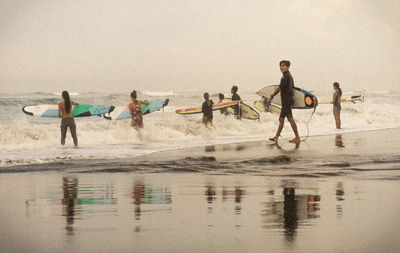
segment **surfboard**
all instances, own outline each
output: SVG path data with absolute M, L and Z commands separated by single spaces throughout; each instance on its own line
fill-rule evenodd
M 269 104 L 267 100 L 267 99 L 262 98 L 264 99 L 254 101 L 254 105 L 257 110 L 261 112 L 267 112 L 276 113 L 280 113 L 281 109 L 282 108 L 278 106 L 273 104 Z
M 108 105 L 104 105 L 82 104 L 77 105 L 72 105 L 72 117 L 86 117 L 91 116 L 100 115 L 114 111 L 114 106 Z M 58 118 L 58 104 L 45 104 L 41 105 L 37 105 L 25 106 L 21 110 L 26 114 L 32 116 L 46 117 L 53 118 Z
M 357 95 L 353 96 L 349 96 L 345 97 L 342 96 L 340 100 L 341 103 L 350 102 L 354 103 L 359 102 L 364 102 L 364 96 L 362 95 Z M 331 104 L 332 100 L 332 98 L 323 98 L 319 100 L 319 104 Z
M 241 104 L 240 102 L 241 114 L 241 118 L 246 119 L 255 120 L 259 119 L 259 115 L 258 112 L 248 105 L 242 102 Z M 227 108 L 227 110 L 230 114 L 234 114 L 235 112 L 235 111 L 233 107 L 231 107 Z M 233 101 L 230 99 L 224 99 L 223 102 L 228 101 L 226 102 Z
M 122 106 L 115 106 L 113 111 L 103 115 L 105 119 L 112 120 L 117 120 L 130 119 L 131 117 L 129 110 L 129 104 Z M 163 99 L 148 100 L 149 104 L 142 104 L 141 107 L 141 111 L 142 115 L 145 115 L 159 110 L 168 105 L 169 101 L 169 99 L 165 98 L 161 98 Z
M 230 101 L 232 100 L 226 101 L 224 99 L 222 103 L 214 103 L 212 107 L 212 111 L 217 110 L 224 108 L 230 107 L 238 104 L 242 101 L 241 100 L 235 101 Z M 202 107 L 200 106 L 198 107 L 197 107 L 181 109 L 176 110 L 176 113 L 181 114 L 191 114 L 202 113 Z
M 318 105 L 318 101 L 317 97 L 310 92 L 297 87 L 293 87 L 293 96 L 294 102 L 292 106 L 292 108 L 297 109 L 312 109 Z M 280 85 L 270 85 L 272 86 L 267 86 L 261 89 L 257 92 L 257 94 L 267 99 L 271 98 L 270 97 L 279 86 Z M 281 99 L 279 94 L 272 99 L 271 104 L 273 104 L 281 106 Z

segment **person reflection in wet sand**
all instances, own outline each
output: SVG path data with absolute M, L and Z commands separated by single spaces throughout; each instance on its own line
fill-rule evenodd
M 135 208 L 135 218 L 136 220 L 140 220 L 141 213 L 141 209 L 140 205 L 143 204 L 144 199 L 145 195 L 145 185 L 141 182 L 135 182 L 133 188 L 133 196 Z
M 78 195 L 78 179 L 74 177 L 63 177 L 63 192 L 62 207 L 63 205 L 62 214 L 64 216 L 66 216 L 66 226 L 67 234 L 72 235 L 73 233 L 73 227 L 75 211 L 75 207 Z
M 297 204 L 295 198 L 295 189 L 293 188 L 284 188 L 283 192 L 284 196 L 284 212 L 283 216 L 284 220 L 284 226 L 286 238 L 289 242 L 293 241 L 296 235 L 296 230 L 298 225 L 297 208 Z
M 344 191 L 343 184 L 342 182 L 338 182 L 336 185 L 336 199 L 338 202 L 343 201 L 344 201 Z M 342 204 L 339 204 L 339 202 L 336 206 L 337 217 L 341 217 L 342 213 L 343 213 L 343 209 Z
M 276 148 L 281 149 L 282 149 L 282 145 L 281 147 L 278 142 L 275 142 L 271 144 L 274 145 Z M 300 146 L 300 141 L 299 143 L 295 143 L 295 149 L 298 149 Z
M 206 197 L 207 203 L 212 204 L 213 200 L 215 200 L 216 196 L 215 186 L 211 185 L 206 185 L 205 195 Z
M 342 136 L 341 134 L 337 134 L 335 138 L 335 146 L 340 147 L 345 147 L 343 141 Z

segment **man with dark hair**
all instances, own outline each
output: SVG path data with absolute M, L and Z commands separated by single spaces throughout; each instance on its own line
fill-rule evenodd
M 237 94 L 238 88 L 237 86 L 232 86 L 231 90 L 232 96 L 232 101 L 241 100 L 240 96 Z M 241 119 L 241 107 L 240 109 L 239 105 L 235 105 L 233 106 L 234 110 L 234 115 L 238 118 L 236 119 Z
M 277 142 L 282 130 L 284 125 L 284 120 L 286 116 L 292 127 L 295 136 L 296 137 L 288 142 L 299 144 L 301 141 L 298 133 L 297 126 L 293 118 L 292 113 L 291 107 L 293 104 L 293 93 L 294 81 L 292 76 L 289 71 L 290 63 L 289 61 L 284 60 L 279 63 L 281 72 L 283 73 L 279 86 L 271 96 L 269 101 L 272 101 L 273 97 L 280 92 L 281 94 L 281 105 L 282 103 L 281 113 L 279 119 L 279 126 L 275 136 L 269 140 Z

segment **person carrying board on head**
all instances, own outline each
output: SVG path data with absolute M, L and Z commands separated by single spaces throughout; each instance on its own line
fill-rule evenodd
M 297 128 L 297 126 L 292 114 L 292 110 L 291 107 L 293 103 L 293 93 L 294 81 L 292 76 L 290 72 L 289 73 L 290 62 L 286 60 L 282 60 L 279 64 L 281 72 L 283 73 L 279 86 L 271 96 L 269 101 L 272 101 L 273 97 L 279 93 L 281 93 L 281 102 L 282 106 L 280 115 L 279 120 L 279 126 L 275 136 L 269 140 L 277 142 L 282 130 L 284 125 L 284 120 L 286 116 L 291 125 L 293 131 L 296 137 L 288 142 L 299 144 L 301 142 Z
M 58 117 L 61 118 L 61 145 L 65 145 L 66 134 L 68 127 L 70 130 L 70 132 L 73 139 L 74 144 L 77 148 L 78 144 L 78 141 L 76 131 L 76 127 L 74 119 L 72 115 L 72 105 L 76 105 L 80 104 L 70 100 L 69 94 L 67 91 L 63 91 L 62 94 L 62 102 L 58 103 Z
M 129 105 L 129 111 L 131 115 L 131 126 L 137 130 L 143 128 L 143 118 L 141 110 L 141 105 L 144 104 L 148 104 L 148 102 L 147 100 L 141 101 L 142 100 L 137 100 L 137 94 L 136 90 L 133 90 L 130 95 L 131 97 L 132 102 Z
M 202 107 L 203 118 L 202 119 L 203 124 L 207 127 L 207 126 L 209 123 L 212 127 L 213 113 L 212 106 L 214 105 L 213 101 L 209 99 L 209 93 L 205 92 L 204 95 L 205 102 L 203 102 Z

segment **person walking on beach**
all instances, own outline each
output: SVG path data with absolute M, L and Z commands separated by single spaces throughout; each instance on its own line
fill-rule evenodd
M 76 127 L 74 119 L 72 115 L 72 105 L 76 105 L 80 104 L 70 100 L 69 94 L 67 91 L 63 91 L 62 94 L 62 99 L 63 101 L 58 104 L 58 117 L 62 119 L 61 122 L 61 145 L 65 145 L 65 141 L 67 129 L 69 128 L 72 136 L 73 140 L 75 146 L 78 146 L 78 141 L 76 133 Z
M 136 90 L 133 90 L 130 95 L 131 97 L 132 102 L 129 105 L 129 111 L 131 115 L 131 126 L 137 130 L 143 128 L 143 119 L 141 109 L 141 105 L 144 104 L 148 104 L 148 102 L 147 100 L 141 101 L 142 100 L 137 100 L 137 94 Z
M 240 96 L 237 94 L 238 88 L 237 86 L 232 86 L 231 90 L 232 96 L 232 101 L 241 100 Z M 235 105 L 233 106 L 234 110 L 234 115 L 235 115 L 237 119 L 241 119 L 241 109 L 239 105 Z
M 205 102 L 203 102 L 202 107 L 203 118 L 202 119 L 203 124 L 205 124 L 206 128 L 209 122 L 212 127 L 213 113 L 212 108 L 213 104 L 214 104 L 212 100 L 209 99 L 209 93 L 205 92 L 204 95 Z
M 290 72 L 289 73 L 290 62 L 286 60 L 282 60 L 279 64 L 280 65 L 280 69 L 283 74 L 279 86 L 270 97 L 270 101 L 272 101 L 273 97 L 280 92 L 281 94 L 281 102 L 282 106 L 280 115 L 279 120 L 279 126 L 275 136 L 269 140 L 277 142 L 282 130 L 284 125 L 284 120 L 286 116 L 291 125 L 293 131 L 296 137 L 288 142 L 299 144 L 301 141 L 298 132 L 296 123 L 293 117 L 291 107 L 293 103 L 293 93 L 294 81 L 292 76 Z
M 341 107 L 340 100 L 342 95 L 342 91 L 338 82 L 334 82 L 333 84 L 333 88 L 335 91 L 333 95 L 333 99 L 331 103 L 333 104 L 333 113 L 335 120 L 337 130 L 338 129 L 342 128 L 341 127 L 340 113 Z

